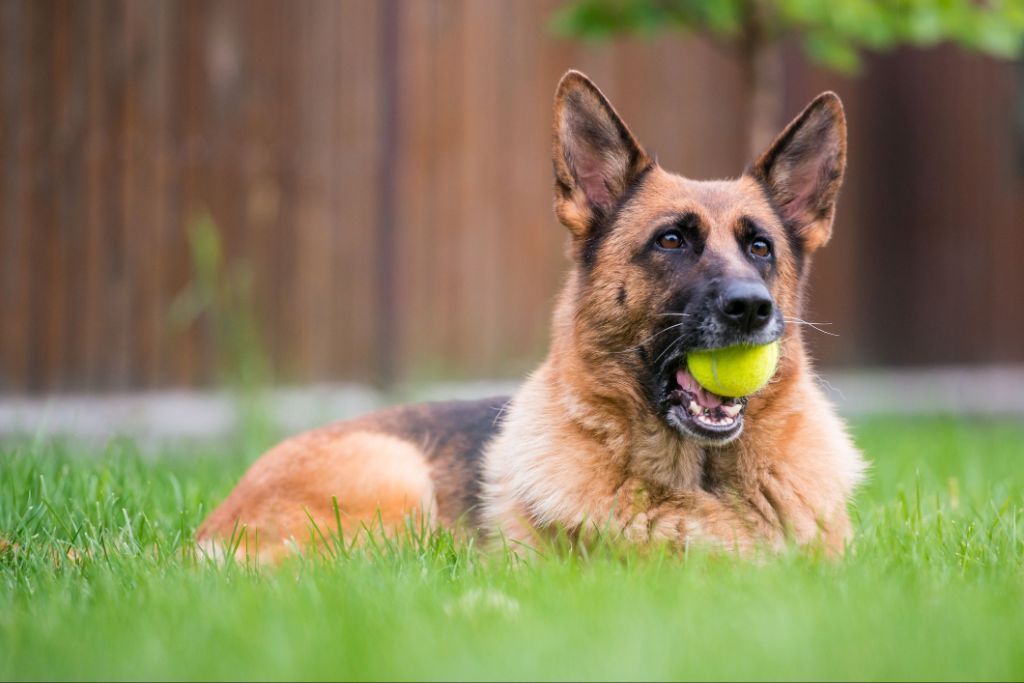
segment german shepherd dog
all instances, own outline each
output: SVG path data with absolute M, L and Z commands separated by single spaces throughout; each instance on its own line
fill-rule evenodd
M 550 354 L 512 397 L 397 407 L 318 429 L 285 441 L 260 458 L 198 530 L 200 545 L 224 553 L 226 540 L 245 532 L 246 544 L 235 544 L 236 552 L 253 552 L 253 537 L 266 558 L 315 542 L 311 522 L 351 537 L 367 524 L 395 531 L 413 514 L 433 524 L 472 529 L 485 536 L 533 546 L 554 534 L 610 533 L 630 541 L 705 545 L 739 551 L 813 543 L 833 554 L 842 552 L 851 533 L 846 506 L 866 467 L 815 380 L 799 326 L 805 284 L 813 253 L 828 241 L 845 164 L 845 117 L 839 97 L 829 91 L 815 98 L 737 180 L 696 181 L 664 171 L 647 155 L 603 94 L 582 74 L 571 70 L 560 80 L 555 97 L 553 161 L 556 214 L 571 234 L 572 266 L 554 311 Z M 774 378 L 754 395 L 732 400 L 702 389 L 685 368 L 688 351 L 781 340 L 780 362 Z

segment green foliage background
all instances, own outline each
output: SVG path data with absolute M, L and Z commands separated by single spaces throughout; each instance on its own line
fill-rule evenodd
M 863 50 L 883 51 L 902 45 L 926 47 L 949 41 L 965 48 L 1001 58 L 1017 58 L 1024 47 L 1024 0 L 991 0 L 985 3 L 972 0 L 573 0 L 559 10 L 552 21 L 555 29 L 560 35 L 600 40 L 622 33 L 649 35 L 668 29 L 706 33 L 723 42 L 739 45 L 748 38 L 753 20 L 769 42 L 796 35 L 808 57 L 816 63 L 848 74 L 860 68 Z

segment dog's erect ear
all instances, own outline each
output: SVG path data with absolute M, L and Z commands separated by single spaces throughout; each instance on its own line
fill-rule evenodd
M 651 162 L 606 98 L 587 77 L 577 71 L 568 71 L 561 80 L 556 91 L 554 114 L 554 143 L 553 158 L 555 177 L 556 212 L 560 220 L 578 237 L 584 236 L 595 221 L 611 214 L 626 191 Z
M 787 229 L 793 231 L 806 251 L 810 252 L 824 245 L 831 236 L 836 200 L 846 164 L 846 123 L 841 101 L 835 93 L 825 92 L 817 97 L 784 130 L 754 164 L 750 173 L 763 184 L 786 224 Z

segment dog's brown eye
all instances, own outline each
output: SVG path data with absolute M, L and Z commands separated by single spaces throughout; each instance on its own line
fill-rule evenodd
M 751 253 L 755 256 L 763 258 L 769 256 L 771 253 L 771 248 L 768 242 L 762 239 L 757 239 L 752 242 L 749 248 Z
M 679 249 L 683 246 L 683 239 L 680 233 L 675 231 L 670 231 L 665 233 L 658 238 L 658 244 L 661 248 L 670 250 Z

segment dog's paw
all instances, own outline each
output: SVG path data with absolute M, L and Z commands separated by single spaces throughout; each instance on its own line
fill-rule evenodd
M 635 543 L 645 543 L 651 540 L 651 523 L 647 512 L 640 512 L 631 518 L 627 523 L 623 530 L 623 536 L 628 542 Z

